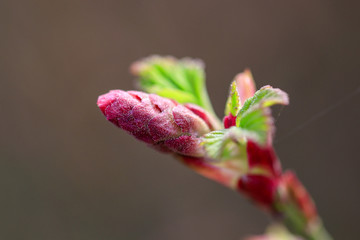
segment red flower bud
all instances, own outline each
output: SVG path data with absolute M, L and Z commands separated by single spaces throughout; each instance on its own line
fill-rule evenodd
M 257 167 L 268 170 L 273 176 L 277 177 L 281 175 L 281 167 L 280 162 L 278 159 L 272 146 L 268 145 L 269 146 L 262 147 L 254 142 L 250 140 L 249 140 L 247 144 L 247 151 L 249 168 L 251 169 L 252 168 Z
M 234 116 L 230 113 L 227 117 L 226 115 L 223 120 L 224 128 L 226 128 L 226 129 L 236 125 L 236 117 Z
M 270 176 L 252 174 L 248 174 L 240 178 L 238 182 L 238 189 L 243 192 L 247 195 L 253 200 L 257 203 L 264 206 L 269 209 L 271 209 L 275 199 L 275 193 L 277 188 L 278 182 L 277 178 L 268 177 Z
M 172 151 L 179 154 L 198 157 L 204 155 L 204 150 L 200 146 L 201 136 L 209 132 L 213 128 L 211 120 L 203 109 L 191 105 L 187 106 L 180 105 L 175 101 L 152 94 L 135 91 L 112 90 L 108 93 L 100 96 L 97 103 L 99 107 L 108 120 L 117 126 L 123 129 L 134 136 L 138 139 L 150 144 L 156 148 L 163 151 Z
M 305 188 L 294 173 L 291 171 L 286 171 L 282 176 L 280 180 L 281 181 L 281 185 L 284 186 L 287 195 L 288 201 L 294 201 L 298 206 L 301 210 L 305 217 L 308 221 L 316 220 L 318 217 L 317 210 L 315 205 L 312 199 L 309 194 Z

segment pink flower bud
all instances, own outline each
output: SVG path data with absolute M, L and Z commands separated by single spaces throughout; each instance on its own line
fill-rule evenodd
M 251 73 L 250 70 L 247 69 L 243 72 L 238 74 L 235 78 L 236 84 L 237 84 L 237 88 L 239 95 L 241 103 L 242 104 L 249 98 L 253 96 L 256 90 L 255 83 L 254 81 Z
M 269 227 L 268 227 L 265 234 L 256 236 L 251 236 L 244 239 L 245 240 L 301 240 L 304 239 L 299 237 L 299 236 L 294 235 L 287 230 L 283 225 L 279 224 L 274 224 Z
M 246 240 L 273 240 L 273 239 L 265 235 L 261 236 L 252 236 L 245 239 Z
M 215 118 L 210 114 L 202 108 L 196 105 L 192 104 L 185 104 L 186 109 L 187 108 L 202 119 L 204 120 L 212 132 L 213 131 L 217 129 L 220 129 L 221 127 Z
M 212 128 L 212 123 L 207 116 L 207 113 L 199 107 L 178 105 L 175 101 L 152 94 L 135 91 L 112 90 L 109 93 L 99 96 L 97 103 L 100 109 L 109 121 L 141 140 L 149 144 L 162 151 L 168 152 L 171 151 L 183 155 L 198 157 L 204 155 L 204 151 L 200 144 L 201 140 L 201 136 L 209 132 Z

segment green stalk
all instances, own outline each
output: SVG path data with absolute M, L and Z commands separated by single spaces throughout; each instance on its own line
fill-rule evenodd
M 305 217 L 303 212 L 297 207 L 297 205 L 291 202 L 283 203 L 277 204 L 276 209 L 280 212 L 283 223 L 287 227 L 289 231 L 296 235 L 300 236 L 306 240 L 334 240 L 327 231 L 324 226 L 320 218 L 318 217 L 315 219 L 309 220 Z

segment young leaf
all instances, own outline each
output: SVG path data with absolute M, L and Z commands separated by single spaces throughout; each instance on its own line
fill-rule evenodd
M 230 93 L 227 102 L 225 110 L 225 114 L 227 117 L 230 113 L 233 116 L 237 116 L 239 110 L 240 110 L 241 106 L 246 100 L 254 95 L 256 87 L 255 88 L 255 83 L 252 77 L 250 70 L 246 69 L 244 72 L 237 74 L 230 87 Z
M 217 131 L 209 132 L 211 133 L 205 135 L 202 143 L 208 156 L 214 159 L 218 159 L 222 154 L 223 152 L 225 136 L 225 131 L 227 130 L 219 130 L 221 131 Z
M 281 90 L 277 88 L 273 88 L 270 86 L 264 86 L 259 90 L 255 93 L 253 97 L 247 99 L 239 112 L 238 117 L 240 117 L 244 115 L 250 108 L 263 107 L 268 107 L 277 104 L 288 105 L 289 103 L 288 95 L 284 92 Z
M 177 102 L 185 103 L 189 103 L 196 102 L 197 100 L 194 95 L 191 94 L 187 92 L 182 91 L 177 89 L 169 88 L 164 88 L 157 90 L 153 89 L 155 93 L 156 91 L 157 93 L 157 95 L 168 98 L 172 99 L 176 99 Z
M 245 112 L 245 113 L 241 118 L 237 118 L 236 126 L 248 132 L 252 133 L 252 139 L 261 144 L 264 144 L 269 141 L 273 131 L 273 122 L 269 108 L 262 107 L 258 108 L 255 106 Z
M 240 97 L 239 95 L 236 81 L 233 81 L 230 87 L 230 92 L 229 96 L 227 100 L 226 106 L 225 113 L 226 116 L 230 114 L 233 116 L 236 116 L 241 106 Z
M 236 127 L 231 127 L 231 128 L 218 131 L 214 131 L 209 133 L 204 136 L 202 144 L 203 145 L 207 155 L 211 158 L 220 160 L 224 160 L 232 158 L 246 151 L 246 138 L 255 138 L 256 136 L 249 132 Z
M 196 60 L 187 58 L 181 59 L 170 57 L 153 56 L 136 62 L 130 67 L 133 74 L 139 77 L 139 84 L 142 89 L 150 93 L 154 93 L 164 97 L 173 99 L 180 103 L 192 103 L 202 107 L 207 110 L 213 113 L 212 107 L 206 91 L 205 82 L 204 64 L 200 60 Z
M 269 107 L 275 104 L 280 104 L 287 105 L 289 102 L 287 94 L 281 90 L 276 88 L 275 89 L 270 86 L 264 86 L 259 90 L 250 98 L 246 100 L 243 106 L 240 110 L 236 118 L 236 126 L 250 132 L 257 137 L 254 140 L 260 144 L 264 144 L 270 141 L 273 131 L 273 121 L 271 116 Z

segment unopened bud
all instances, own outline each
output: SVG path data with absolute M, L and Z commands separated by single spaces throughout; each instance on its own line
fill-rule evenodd
M 307 221 L 310 222 L 318 219 L 317 209 L 310 195 L 302 184 L 297 177 L 294 172 L 290 171 L 286 171 L 282 176 L 280 180 L 281 186 L 284 188 L 285 192 L 286 201 L 295 203 L 301 211 Z
M 209 132 L 212 128 L 212 123 L 207 116 L 207 113 L 199 107 L 189 106 L 183 106 L 172 100 L 155 95 L 136 91 L 131 91 L 113 90 L 108 93 L 100 96 L 97 103 L 103 113 L 109 121 L 136 137 L 136 138 L 149 144 L 160 150 L 167 152 L 171 151 L 183 155 L 198 157 L 204 155 L 204 151 L 200 144 L 201 140 L 201 136 Z
M 234 116 L 230 113 L 227 117 L 226 115 L 223 120 L 224 128 L 226 128 L 226 129 L 236 125 L 236 116 Z
M 250 140 L 247 143 L 247 151 L 249 168 L 259 168 L 269 172 L 272 176 L 276 177 L 280 176 L 282 171 L 280 162 L 276 155 L 275 151 L 271 145 L 262 146 Z
M 257 203 L 263 206 L 268 209 L 272 210 L 275 198 L 276 188 L 277 190 L 278 181 L 276 178 L 268 177 L 270 176 L 251 174 L 247 174 L 240 178 L 238 182 L 238 189 L 243 192 L 253 200 Z
M 238 74 L 235 78 L 236 83 L 240 99 L 242 105 L 248 98 L 249 98 L 253 96 L 256 90 L 255 83 L 254 81 L 250 70 L 247 69 L 243 72 Z

